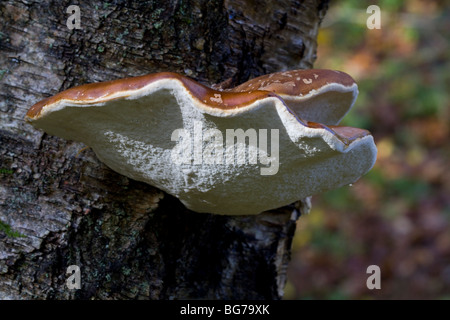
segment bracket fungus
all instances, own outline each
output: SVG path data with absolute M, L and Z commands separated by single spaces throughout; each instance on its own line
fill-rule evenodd
M 250 215 L 284 206 L 314 194 L 353 183 L 373 167 L 377 152 L 373 138 L 368 131 L 356 128 L 335 126 L 352 106 L 358 93 L 357 85 L 349 75 L 338 71 L 310 69 L 280 72 L 253 79 L 234 88 L 220 91 L 209 88 L 187 77 L 175 73 L 165 72 L 107 82 L 88 84 L 66 90 L 33 105 L 25 115 L 28 122 L 50 134 L 84 143 L 92 148 L 100 160 L 113 170 L 130 178 L 148 183 L 176 197 L 189 209 L 199 212 L 234 215 Z

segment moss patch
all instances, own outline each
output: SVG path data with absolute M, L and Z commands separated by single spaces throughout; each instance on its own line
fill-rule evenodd
M 12 229 L 11 226 L 1 221 L 0 222 L 0 232 L 1 232 L 5 233 L 7 237 L 14 238 L 21 238 L 26 236 Z

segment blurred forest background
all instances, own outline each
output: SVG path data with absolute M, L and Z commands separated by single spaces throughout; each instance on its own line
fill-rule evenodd
M 352 110 L 340 124 L 368 129 L 373 133 L 378 149 L 377 162 L 372 170 L 351 187 L 345 187 L 313 197 L 313 208 L 310 214 L 300 217 L 293 245 L 292 260 L 289 267 L 289 280 L 285 290 L 285 299 L 450 299 L 450 145 L 449 141 L 450 113 L 450 9 L 446 1 L 393 0 L 377 1 L 332 1 L 321 28 L 318 41 L 318 59 L 313 67 L 341 70 L 353 76 L 359 86 L 359 96 Z M 381 290 L 369 290 L 366 286 L 367 275 L 366 270 L 369 265 L 378 265 L 381 270 Z M 367 29 L 366 21 L 370 14 L 366 13 L 367 6 L 377 4 L 381 10 L 381 29 Z

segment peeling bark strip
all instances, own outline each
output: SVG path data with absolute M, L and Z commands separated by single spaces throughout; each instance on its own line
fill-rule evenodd
M 200 214 L 186 210 L 177 200 L 148 185 L 128 179 L 113 172 L 100 163 L 91 150 L 83 150 L 83 145 L 45 135 L 24 122 L 23 117 L 32 104 L 67 88 L 89 82 L 104 81 L 162 71 L 172 71 L 190 76 L 202 82 L 227 84 L 234 86 L 258 75 L 289 69 L 311 67 L 315 57 L 317 28 L 326 10 L 326 1 L 175 1 L 154 2 L 124 1 L 80 1 L 80 29 L 67 27 L 69 1 L 10 1 L 0 2 L 0 298 L 47 299 L 166 299 L 182 298 L 277 299 L 282 297 L 295 221 L 293 206 L 251 217 L 229 217 Z M 78 265 L 81 273 L 81 290 L 67 289 L 67 268 L 72 265 Z

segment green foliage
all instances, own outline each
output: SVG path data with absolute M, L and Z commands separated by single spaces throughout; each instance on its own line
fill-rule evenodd
M 13 174 L 13 170 L 4 168 L 0 168 L 0 174 L 5 174 L 10 175 L 8 174 Z
M 7 237 L 13 238 L 17 238 L 26 237 L 26 236 L 14 230 L 12 230 L 11 226 L 5 223 L 0 220 L 0 232 L 1 232 L 5 233 Z
M 345 210 L 354 205 L 356 200 L 352 196 L 350 192 L 350 187 L 346 186 L 348 187 L 343 187 L 333 190 L 326 192 L 322 194 L 323 200 L 328 206 L 337 210 Z
M 431 195 L 431 188 L 428 183 L 420 180 L 406 177 L 404 177 L 391 181 L 386 185 L 387 197 L 400 198 L 404 200 L 407 204 L 412 205 L 416 205 L 422 199 L 424 199 Z
M 318 252 L 322 252 L 327 253 L 333 255 L 334 260 L 338 263 L 340 259 L 341 260 L 349 255 L 348 245 L 348 241 L 343 234 L 338 232 L 329 230 L 325 228 L 318 228 L 314 230 L 310 245 L 312 249 Z

